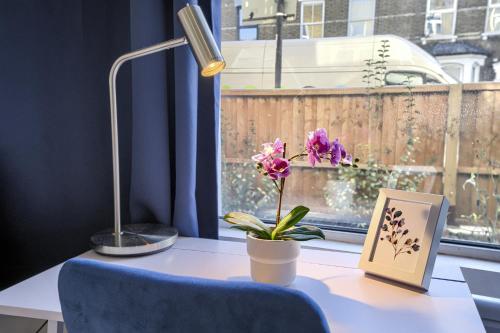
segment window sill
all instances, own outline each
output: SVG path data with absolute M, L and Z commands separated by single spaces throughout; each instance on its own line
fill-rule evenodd
M 500 250 L 485 249 L 469 246 L 441 243 L 440 245 L 434 277 L 453 280 L 464 280 L 463 276 L 459 268 L 461 267 L 479 270 L 483 270 L 495 272 L 500 272 Z M 326 230 L 325 233 L 327 240 L 314 240 L 302 243 L 302 248 L 347 253 L 358 255 L 362 252 L 363 244 L 365 235 L 353 233 Z M 240 242 L 245 242 L 246 237 L 244 232 L 228 228 L 224 226 L 220 226 L 219 231 L 219 239 Z
M 424 45 L 428 42 L 431 41 L 450 40 L 451 42 L 455 42 L 456 41 L 458 37 L 455 35 L 432 35 L 434 36 L 425 37 L 421 38 L 421 40 Z
M 483 40 L 487 40 L 489 37 L 493 37 L 500 36 L 500 32 L 485 32 L 481 34 L 481 36 Z

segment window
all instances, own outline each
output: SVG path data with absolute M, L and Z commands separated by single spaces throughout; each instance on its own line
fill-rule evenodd
M 496 34 L 500 33 L 500 0 L 488 0 L 488 7 L 486 19 L 485 29 L 485 33 L 488 34 Z
M 481 67 L 485 65 L 486 55 L 470 54 L 462 54 L 460 55 L 440 56 L 436 57 L 442 66 L 443 70 L 459 82 L 466 83 L 474 83 L 480 81 L 480 71 Z
M 444 71 L 452 77 L 459 82 L 462 82 L 463 78 L 463 67 L 465 67 L 461 64 L 447 63 L 449 64 L 444 64 L 442 67 Z
M 375 6 L 376 2 L 375 0 L 349 0 L 349 11 L 348 36 L 366 36 L 373 35 L 374 29 Z
M 241 10 L 241 6 L 237 6 L 236 9 L 237 14 L 238 18 L 238 40 L 257 40 L 258 38 L 258 27 L 257 25 L 245 26 L 242 25 L 243 21 L 242 20 Z
M 427 5 L 427 12 L 425 30 L 425 36 L 432 37 L 438 38 L 443 37 L 452 37 L 455 32 L 455 27 L 457 4 L 457 0 L 428 0 Z
M 480 74 L 480 69 L 481 65 L 478 63 L 474 63 L 472 66 L 471 75 L 471 81 L 474 82 L 479 82 Z
M 442 42 L 423 46 L 405 35 L 414 27 L 422 26 L 422 16 L 408 15 L 407 9 L 401 9 L 399 24 L 387 24 L 388 17 L 379 18 L 387 30 L 383 35 L 375 34 L 368 38 L 334 37 L 324 38 L 311 35 L 314 29 L 307 29 L 309 39 L 300 39 L 299 25 L 294 22 L 285 22 L 284 29 L 291 38 L 283 40 L 281 81 L 283 89 L 274 89 L 275 43 L 272 39 L 238 43 L 222 41 L 222 53 L 228 64 L 220 79 L 224 88 L 221 93 L 221 215 L 230 211 L 242 211 L 253 214 L 270 223 L 275 219 L 277 200 L 274 183 L 259 175 L 251 158 L 260 150 L 262 143 L 271 142 L 278 137 L 287 143 L 287 152 L 292 153 L 304 151 L 306 132 L 325 127 L 332 142 L 337 137 L 354 156 L 360 159 L 359 168 L 334 168 L 326 161 L 312 168 L 306 159 L 298 159 L 286 181 L 285 194 L 282 205 L 284 214 L 297 205 L 304 205 L 310 208 L 306 223 L 321 225 L 322 229 L 362 233 L 367 231 L 379 188 L 389 188 L 447 195 L 451 206 L 443 237 L 443 242 L 459 242 L 486 247 L 500 247 L 500 86 L 498 81 L 478 82 L 481 77 L 495 76 L 489 68 L 479 74 L 485 64 L 495 63 L 491 56 L 472 47 L 481 47 L 497 56 L 494 52 L 500 45 L 500 39 L 492 38 L 486 43 L 480 40 L 467 39 L 468 49 L 474 54 L 463 54 L 465 44 Z M 339 1 L 300 1 L 301 21 L 322 26 L 324 10 L 326 21 L 335 20 L 328 16 L 329 6 Z M 456 6 L 455 1 L 432 1 L 432 9 L 437 11 Z M 273 26 L 264 24 L 258 27 L 266 38 L 272 38 Z M 435 58 L 428 53 L 432 45 L 441 45 Z M 465 19 L 457 22 L 465 32 L 471 23 Z M 352 0 L 350 8 L 360 4 Z M 377 23 L 378 13 L 372 21 Z M 457 86 L 456 80 L 465 83 Z
M 301 14 L 300 37 L 308 39 L 313 38 L 319 38 L 323 37 L 324 21 L 324 1 L 301 1 Z
M 422 73 L 402 72 L 388 72 L 385 77 L 385 81 L 386 85 L 411 85 L 415 86 L 416 85 L 420 85 L 424 84 L 424 76 Z

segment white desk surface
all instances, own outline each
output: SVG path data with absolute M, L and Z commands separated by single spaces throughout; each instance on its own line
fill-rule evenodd
M 429 291 L 424 294 L 367 277 L 356 267 L 359 256 L 355 254 L 303 249 L 298 264 L 298 277 L 291 287 L 301 290 L 313 298 L 322 309 L 333 332 L 427 332 L 467 332 L 476 333 L 485 332 L 482 323 L 466 283 L 432 278 Z M 244 243 L 180 237 L 173 247 L 165 252 L 143 257 L 123 258 L 105 257 L 89 251 L 79 256 L 112 263 L 177 275 L 185 275 L 222 280 L 249 281 L 249 261 Z M 0 292 L 0 314 L 60 321 L 63 320 L 58 297 L 57 279 L 61 264 Z

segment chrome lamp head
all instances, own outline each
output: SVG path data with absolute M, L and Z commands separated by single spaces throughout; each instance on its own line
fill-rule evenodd
M 201 75 L 205 77 L 210 77 L 216 75 L 224 69 L 226 64 L 222 56 L 200 7 L 196 5 L 189 5 L 189 4 L 177 12 L 177 15 L 196 59 L 201 69 Z

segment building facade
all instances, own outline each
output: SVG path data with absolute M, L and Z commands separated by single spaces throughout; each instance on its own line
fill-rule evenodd
M 283 27 L 283 38 L 288 39 L 359 36 L 391 34 L 400 36 L 420 46 L 436 57 L 446 71 L 461 82 L 472 82 L 500 80 L 500 70 L 498 62 L 500 55 L 500 0 L 319 0 L 296 0 L 296 8 L 295 17 L 286 21 Z M 276 34 L 276 24 L 271 22 L 242 25 L 242 7 L 241 0 L 223 0 L 222 5 L 223 13 L 222 32 L 223 40 L 275 39 Z

